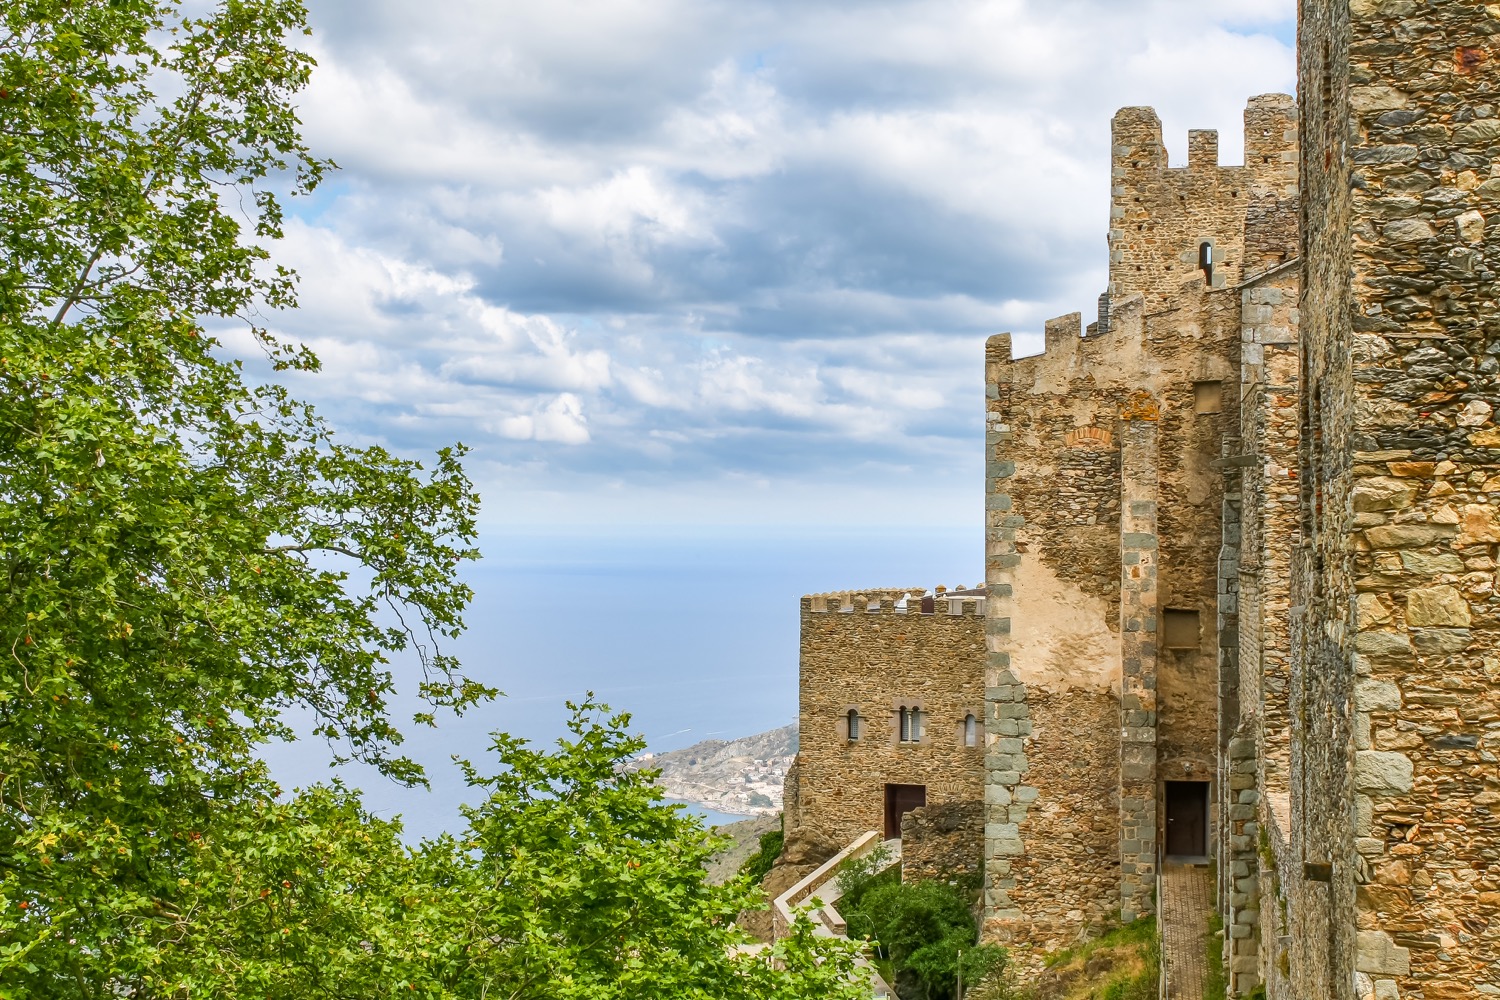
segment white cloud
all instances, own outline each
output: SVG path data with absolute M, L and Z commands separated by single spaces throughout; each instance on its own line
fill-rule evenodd
M 505 417 L 490 423 L 502 437 L 519 440 L 531 440 L 576 445 L 588 443 L 590 436 L 579 398 L 571 393 L 563 393 L 534 409 L 531 413 Z
M 277 257 L 303 273 L 303 310 L 275 321 L 320 352 L 326 372 L 296 386 L 359 436 L 419 452 L 457 437 L 476 447 L 472 466 L 495 488 L 549 498 L 545 518 L 563 492 L 614 489 L 614 504 L 659 488 L 691 498 L 750 482 L 773 484 L 763 503 L 860 488 L 929 498 L 939 482 L 974 493 L 983 335 L 1010 328 L 1025 348 L 1049 316 L 1091 308 L 1104 279 L 1110 117 L 1120 104 L 1156 105 L 1172 157 L 1182 160 L 1188 127 L 1219 127 L 1226 162 L 1240 155 L 1239 119 L 1247 96 L 1293 86 L 1292 0 L 882 0 L 579 0 L 499 5 L 477 0 L 322 0 L 313 10 L 319 68 L 302 105 L 309 143 L 344 166 L 331 193 L 291 226 Z

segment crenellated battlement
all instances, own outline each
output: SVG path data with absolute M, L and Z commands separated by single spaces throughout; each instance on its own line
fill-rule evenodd
M 1231 167 L 1219 164 L 1219 137 L 1216 130 L 1190 130 L 1187 165 L 1170 166 L 1157 113 L 1149 107 L 1121 108 L 1112 121 L 1112 196 L 1109 234 L 1109 287 L 1099 298 L 1097 319 L 1084 326 L 1081 312 L 1046 320 L 1042 358 L 1068 361 L 1081 345 L 1101 341 L 1121 347 L 1121 340 L 1142 334 L 1144 317 L 1186 294 L 1237 288 L 1246 277 L 1285 263 L 1295 251 L 1297 160 L 1296 104 L 1290 95 L 1272 94 L 1252 98 L 1245 109 L 1245 164 Z M 989 365 L 1031 361 L 1014 356 L 1010 334 L 1000 334 L 987 341 L 986 358 Z
M 1211 130 L 1190 130 L 1186 166 L 1169 164 L 1159 116 L 1149 107 L 1124 108 L 1112 122 L 1112 193 L 1109 237 L 1110 267 L 1107 297 L 1116 300 L 1135 292 L 1145 294 L 1154 309 L 1191 279 L 1199 278 L 1206 289 L 1235 287 L 1246 272 L 1246 220 L 1253 204 L 1257 214 L 1292 197 L 1297 181 L 1297 127 L 1295 102 L 1289 95 L 1271 94 L 1251 98 L 1244 113 L 1245 164 L 1220 165 L 1218 132 Z M 1110 316 L 1103 314 L 1099 326 L 1107 329 Z M 1294 205 L 1288 202 L 1286 214 L 1294 214 Z M 1255 267 L 1264 263 L 1256 251 Z
M 872 588 L 831 592 L 805 596 L 800 600 L 803 614 L 845 613 L 878 614 L 882 613 L 936 615 L 940 614 L 958 617 L 984 616 L 985 590 L 983 583 L 970 588 L 960 585 L 950 588 L 940 585 L 930 590 L 921 587 L 903 588 Z
M 1051 360 L 1066 361 L 1082 347 L 1092 348 L 1096 345 L 1118 345 L 1141 336 L 1145 311 L 1145 297 L 1137 292 L 1114 304 L 1109 325 L 1102 331 L 1097 323 L 1083 329 L 1081 313 L 1073 313 L 1047 320 L 1044 325 L 1044 351 L 1040 354 L 1016 358 L 1013 353 L 1012 335 L 1008 333 L 992 335 L 986 343 L 986 364 L 1038 364 Z M 995 392 L 991 376 L 991 395 Z

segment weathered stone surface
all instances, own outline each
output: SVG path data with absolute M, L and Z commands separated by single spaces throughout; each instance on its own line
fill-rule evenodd
M 1410 661 L 1414 651 L 1409 637 L 1403 633 L 1389 632 L 1360 632 L 1355 639 L 1355 649 L 1371 663 L 1390 666 L 1399 666 Z
M 1485 237 L 1485 217 L 1477 211 L 1471 210 L 1459 215 L 1454 221 L 1459 237 L 1467 242 L 1474 243 L 1482 242 Z
M 1485 504 L 1468 504 L 1461 509 L 1460 531 L 1454 543 L 1460 546 L 1467 546 L 1479 544 L 1492 544 L 1500 542 L 1500 515 L 1495 507 Z
M 1401 699 L 1399 688 L 1392 681 L 1362 678 L 1355 683 L 1355 706 L 1357 711 L 1365 712 L 1378 711 L 1400 711 Z
M 1433 553 L 1407 550 L 1399 553 L 1401 571 L 1417 577 L 1431 577 L 1447 574 L 1458 574 L 1464 572 L 1464 564 L 1460 557 L 1451 553 Z M 1460 536 L 1459 544 L 1465 544 Z
M 986 575 L 993 601 L 986 627 L 986 936 L 1009 944 L 1023 966 L 1031 949 L 1069 942 L 1086 923 L 1145 910 L 1163 828 L 1162 783 L 1209 778 L 1231 996 L 1244 997 L 1263 979 L 1268 1000 L 1330 996 L 1460 998 L 1500 995 L 1500 790 L 1494 783 L 1494 739 L 1500 720 L 1500 503 L 1500 431 L 1493 418 L 1500 382 L 1500 252 L 1486 235 L 1500 197 L 1500 6 L 1399 0 L 1300 0 L 1301 151 L 1286 99 L 1256 99 L 1247 114 L 1245 167 L 1220 167 L 1208 134 L 1194 134 L 1186 169 L 1169 170 L 1155 113 L 1127 108 L 1114 120 L 1109 287 L 1087 329 L 1077 314 L 1047 323 L 1043 355 L 1015 359 L 1007 334 L 990 339 L 986 354 Z
M 1295 270 L 1282 266 L 1295 251 L 1295 119 L 1289 97 L 1257 97 L 1246 112 L 1246 166 L 1218 165 L 1211 133 L 1193 133 L 1187 171 L 1169 170 L 1162 151 L 1160 122 L 1149 109 L 1126 109 L 1114 118 L 1114 186 L 1110 234 L 1110 282 L 1097 323 L 1086 330 L 1076 314 L 1048 322 L 1043 355 L 1015 359 L 1007 335 L 990 339 L 986 359 L 987 426 L 1007 429 L 987 442 L 989 474 L 987 581 L 996 598 L 989 629 L 990 671 L 1014 670 L 1027 689 L 1023 713 L 990 688 L 993 718 L 1030 724 L 1027 735 L 997 731 L 988 770 L 1008 787 L 1006 796 L 987 796 L 991 827 L 1013 823 L 1025 856 L 1011 856 L 1013 837 L 990 837 L 991 865 L 1006 853 L 1007 875 L 987 889 L 987 932 L 1012 945 L 1055 946 L 1069 942 L 1092 920 L 1148 912 L 1162 830 L 1161 782 L 1212 781 L 1218 724 L 1215 694 L 1242 641 L 1235 627 L 1237 572 L 1224 546 L 1232 530 L 1225 520 L 1227 478 L 1264 461 L 1225 450 L 1241 425 L 1242 363 L 1253 356 L 1263 376 L 1281 385 L 1296 357 L 1298 296 Z M 1295 404 L 1270 395 L 1262 403 L 1272 424 L 1295 428 Z M 1253 841 L 1253 808 L 1228 804 L 1245 839 Z M 1374 504 L 1413 503 L 1417 487 L 1401 483 Z M 1283 471 L 1296 459 L 1278 430 L 1277 461 Z M 1296 483 L 1282 473 L 1276 492 L 1295 497 Z M 1019 812 L 1021 780 L 1038 795 Z
M 1357 937 L 1357 965 L 1358 971 L 1376 975 L 1382 974 L 1405 975 L 1410 971 L 1410 950 L 1395 945 L 1389 934 L 1379 931 L 1360 931 Z
M 983 802 L 949 802 L 917 809 L 903 815 L 901 823 L 902 857 L 902 877 L 903 881 L 977 879 L 982 872 L 985 836 Z
M 1437 523 L 1423 524 L 1395 524 L 1369 528 L 1364 533 L 1371 548 L 1379 549 L 1421 548 L 1437 544 L 1453 537 L 1457 532 L 1455 526 Z
M 1355 787 L 1360 791 L 1373 796 L 1386 796 L 1403 794 L 1412 790 L 1414 769 L 1412 761 L 1406 755 L 1397 752 L 1366 750 L 1355 752 Z
M 1470 400 L 1456 417 L 1456 423 L 1462 427 L 1477 427 L 1482 426 L 1490 420 L 1493 410 L 1490 404 L 1482 400 Z
M 1392 477 L 1373 477 L 1361 481 L 1352 492 L 1353 508 L 1357 511 L 1388 511 L 1401 509 L 1410 506 L 1417 496 L 1418 487 L 1412 480 Z
M 1407 601 L 1406 622 L 1409 627 L 1465 628 L 1472 622 L 1468 603 L 1460 592 L 1453 586 L 1444 586 L 1415 589 L 1409 593 Z
M 907 785 L 923 787 L 929 809 L 953 803 L 976 803 L 983 799 L 985 726 L 983 601 L 980 591 L 928 594 L 920 588 L 878 588 L 865 591 L 815 595 L 802 599 L 799 735 L 796 803 L 797 827 L 788 827 L 787 857 L 799 850 L 802 838 L 816 834 L 819 852 L 834 853 L 868 830 L 887 830 L 886 785 Z M 915 726 L 902 741 L 901 710 L 914 713 Z M 849 711 L 857 715 L 855 739 L 849 739 Z M 977 855 L 983 848 L 975 828 L 971 847 Z M 971 732 L 964 720 L 974 718 Z

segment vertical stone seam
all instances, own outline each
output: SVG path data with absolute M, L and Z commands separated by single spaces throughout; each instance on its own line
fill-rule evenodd
M 1128 922 L 1151 913 L 1157 870 L 1157 736 L 1156 657 L 1158 625 L 1157 588 L 1159 551 L 1157 529 L 1158 482 L 1157 457 L 1159 411 L 1151 398 L 1140 392 L 1122 409 L 1121 504 L 1121 635 L 1120 711 L 1121 715 L 1120 830 L 1120 899 L 1122 920 Z
M 1025 752 L 1032 728 L 1026 688 L 1012 671 L 1011 640 L 1015 572 L 1022 558 L 1016 544 L 1016 533 L 1026 522 L 1014 509 L 1007 482 L 1015 474 L 1015 462 L 1009 455 L 1012 438 L 1006 410 L 1010 385 L 1010 347 L 1008 335 L 992 338 L 987 347 L 986 426 L 986 571 L 987 583 L 986 656 L 985 923 L 1017 920 L 1024 917 L 1011 892 L 1017 887 L 1012 861 L 1026 853 L 1022 833 L 1030 803 L 1035 801 L 1038 792 L 1021 784 L 1029 765 Z

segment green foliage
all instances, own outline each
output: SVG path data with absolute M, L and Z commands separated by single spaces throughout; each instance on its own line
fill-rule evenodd
M 1132 922 L 1114 933 L 1113 943 L 1117 946 L 1134 944 L 1139 949 L 1140 967 L 1135 970 L 1120 970 L 1109 977 L 1098 994 L 1100 1000 L 1156 1000 L 1160 991 L 1160 968 L 1161 958 L 1160 941 L 1153 917 Z
M 287 733 L 286 712 L 300 710 L 339 754 L 368 762 L 398 782 L 423 781 L 388 714 L 391 654 L 415 653 L 425 670 L 423 724 L 492 696 L 438 649 L 461 629 L 470 594 L 454 571 L 473 557 L 477 500 L 454 446 L 425 466 L 376 447 L 352 447 L 281 387 L 249 382 L 230 348 L 251 344 L 280 369 L 316 370 L 312 354 L 277 338 L 264 317 L 294 304 L 294 274 L 271 263 L 265 244 L 281 236 L 281 195 L 311 192 L 330 165 L 304 148 L 293 103 L 313 60 L 287 42 L 306 31 L 300 0 L 221 0 L 190 16 L 173 0 L 11 0 L 0 7 L 0 650 L 0 997 L 169 998 L 466 997 L 853 997 L 850 951 L 814 938 L 808 925 L 761 957 L 736 956 L 731 917 L 751 900 L 747 884 L 707 888 L 700 864 L 715 843 L 621 764 L 642 747 L 584 705 L 569 740 L 550 756 L 497 736 L 498 771 L 465 771 L 487 798 L 468 813 L 468 834 L 406 848 L 397 825 L 370 816 L 354 793 L 334 785 L 284 798 L 256 757 L 257 746 Z
M 1204 988 L 1204 996 L 1210 1000 L 1223 1000 L 1227 993 L 1227 981 L 1223 957 L 1224 929 L 1221 915 L 1216 909 L 1209 920 L 1209 932 L 1206 944 L 1206 980 Z
M 785 835 L 784 828 L 760 834 L 758 845 L 758 850 L 743 862 L 739 870 L 741 874 L 748 877 L 752 885 L 761 885 L 784 848 Z
M 543 753 L 507 736 L 496 736 L 494 767 L 463 766 L 470 783 L 485 796 L 466 812 L 467 830 L 410 848 L 401 843 L 398 825 L 369 816 L 354 793 L 338 787 L 309 790 L 286 803 L 246 802 L 216 812 L 206 827 L 183 839 L 168 875 L 180 884 L 177 895 L 113 917 L 115 967 L 95 968 L 82 948 L 47 933 L 59 915 L 44 903 L 22 920 L 38 946 L 0 961 L 0 996 L 146 997 L 214 996 L 237 1000 L 411 996 L 457 1000 L 491 995 L 530 1000 L 691 998 L 695 1000 L 856 1000 L 870 989 L 855 972 L 853 943 L 816 937 L 805 917 L 774 949 L 739 951 L 746 939 L 731 922 L 756 894 L 743 878 L 721 887 L 708 882 L 702 863 L 723 845 L 695 820 L 665 802 L 651 775 L 621 766 L 644 748 L 642 740 L 624 735 L 628 720 L 588 703 L 574 709 L 569 738 Z
M 1075 961 L 1085 960 L 1094 952 L 1104 949 L 1127 947 L 1147 948 L 1155 944 L 1158 936 L 1154 916 L 1147 916 L 1129 923 L 1101 928 L 1099 933 L 1075 946 L 1053 952 L 1046 956 L 1044 963 L 1049 968 L 1065 965 Z
M 852 935 L 867 935 L 878 944 L 879 952 L 890 960 L 904 993 L 930 1000 L 946 1000 L 954 995 L 960 970 L 966 983 L 972 985 L 1004 968 L 1006 951 L 994 945 L 978 945 L 978 931 L 967 894 L 958 886 L 936 881 L 903 883 L 884 874 L 871 876 L 868 865 L 854 869 L 839 907 Z
M 75 982 L 136 981 L 185 935 L 180 922 L 203 907 L 188 871 L 218 855 L 203 842 L 222 822 L 273 823 L 277 791 L 253 757 L 256 745 L 286 732 L 282 713 L 294 705 L 310 713 L 321 736 L 400 781 L 421 781 L 421 770 L 393 750 L 401 738 L 384 710 L 392 688 L 387 655 L 414 648 L 427 670 L 426 700 L 460 710 L 490 694 L 436 651 L 436 641 L 458 634 L 469 593 L 452 571 L 471 557 L 477 501 L 454 448 L 440 452 L 430 470 L 378 448 L 350 448 L 280 387 L 248 385 L 221 339 L 243 330 L 279 367 L 315 368 L 315 358 L 244 319 L 293 305 L 293 274 L 271 265 L 261 242 L 280 236 L 281 209 L 274 189 L 312 190 L 328 166 L 302 146 L 292 99 L 307 81 L 312 59 L 284 41 L 302 30 L 306 12 L 296 0 L 226 0 L 200 18 L 183 15 L 170 0 L 15 0 L 0 9 L 0 641 L 6 653 L 0 684 L 0 982 L 12 988 L 14 968 L 65 971 Z
M 425 938 L 449 950 L 408 966 L 419 994 L 448 997 L 495 995 L 535 998 L 692 998 L 855 997 L 869 988 L 854 975 L 852 944 L 814 937 L 805 918 L 794 934 L 763 953 L 737 953 L 746 939 L 731 923 L 741 910 L 757 905 L 757 893 L 745 878 L 721 887 L 708 882 L 704 864 L 725 842 L 705 832 L 697 820 L 666 804 L 651 772 L 627 770 L 622 765 L 644 750 L 644 741 L 625 735 L 626 717 L 604 718 L 598 705 L 577 706 L 570 727 L 574 736 L 550 753 L 538 752 L 512 737 L 497 735 L 494 746 L 503 768 L 497 775 L 463 764 L 469 783 L 487 795 L 479 805 L 464 810 L 469 827 L 464 836 L 427 843 L 417 855 L 418 886 L 442 887 L 437 897 L 422 887 Z
M 855 857 L 846 858 L 840 865 L 834 879 L 841 892 L 839 908 L 842 914 L 858 913 L 861 900 L 866 892 L 876 884 L 899 883 L 900 877 L 899 868 L 889 866 L 891 850 L 882 843 L 865 854 Z

